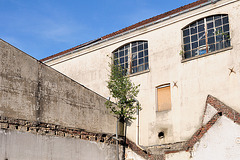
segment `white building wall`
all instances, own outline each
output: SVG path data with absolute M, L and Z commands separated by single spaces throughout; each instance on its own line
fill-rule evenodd
M 240 49 L 240 31 L 239 27 L 240 7 L 240 1 L 236 1 L 222 0 L 218 2 L 189 12 L 162 22 L 107 41 L 94 46 L 49 62 L 47 64 L 58 70 L 89 88 L 106 97 L 109 97 L 109 93 L 106 87 L 109 71 L 108 62 L 111 60 L 106 56 L 111 54 L 115 49 L 127 43 L 137 40 L 147 40 L 149 48 L 149 72 L 130 77 L 135 84 L 141 84 L 138 98 L 141 104 L 143 109 L 140 113 L 140 145 L 153 145 L 188 140 L 200 126 L 204 109 L 205 102 L 208 94 L 215 96 L 234 109 L 240 112 L 239 101 L 240 91 L 240 57 L 238 52 Z M 180 53 L 182 41 L 181 29 L 190 23 L 204 17 L 216 14 L 229 14 L 232 48 L 212 55 L 182 63 Z M 156 112 L 156 86 L 166 83 L 171 83 L 171 90 L 172 108 L 170 111 Z M 135 142 L 136 128 L 135 121 L 128 129 L 128 137 Z M 158 132 L 165 130 L 165 138 L 161 140 L 158 137 Z M 234 67 L 235 72 L 229 76 L 229 68 Z M 173 87 L 173 81 L 177 82 L 178 87 Z
M 216 122 L 204 135 L 194 146 L 192 156 L 193 156 L 192 160 L 210 160 L 214 159 L 223 160 L 239 160 L 240 158 L 240 126 L 224 116 L 221 116 Z

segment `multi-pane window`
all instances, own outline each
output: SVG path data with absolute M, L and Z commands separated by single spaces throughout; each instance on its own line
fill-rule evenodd
M 149 69 L 148 58 L 148 42 L 146 41 L 136 41 L 127 44 L 119 48 L 113 52 L 114 60 L 114 62 L 115 64 L 120 63 L 120 64 L 123 68 L 127 70 L 127 74 L 131 74 L 143 71 Z
M 183 43 L 184 57 L 185 59 L 190 58 L 195 56 L 209 53 L 218 50 L 225 48 L 230 47 L 230 41 L 229 22 L 228 15 L 223 14 L 225 15 L 216 15 L 207 17 L 194 22 L 188 26 L 183 29 Z

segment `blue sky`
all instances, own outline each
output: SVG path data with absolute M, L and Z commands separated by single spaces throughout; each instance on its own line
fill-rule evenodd
M 83 43 L 103 36 L 123 28 L 165 12 L 196 1 L 197 0 L 87 0 L 24 0 L 0 0 L 0 38 L 6 41 L 25 52 L 37 59 L 41 59 Z

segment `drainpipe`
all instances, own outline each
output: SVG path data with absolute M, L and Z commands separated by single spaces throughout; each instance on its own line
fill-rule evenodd
M 136 122 L 137 120 L 136 127 L 136 145 L 139 146 L 139 109 L 137 109 L 137 115 Z
M 137 111 L 136 124 L 136 145 L 139 146 L 139 110 L 137 107 Z M 137 104 L 138 107 L 139 105 L 139 101 L 138 100 L 134 98 L 134 100 Z
M 139 125 L 140 121 L 139 114 L 139 109 L 137 109 L 137 113 L 136 122 L 137 120 L 136 125 L 136 144 L 141 150 L 145 151 L 145 150 L 142 145 L 141 147 L 139 143 L 140 135 L 139 137 L 140 133 L 139 129 L 140 123 Z M 138 100 L 134 98 L 134 99 L 138 106 L 139 106 L 139 101 Z

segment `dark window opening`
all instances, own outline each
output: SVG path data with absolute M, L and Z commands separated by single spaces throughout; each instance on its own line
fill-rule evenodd
M 132 42 L 123 46 L 119 48 L 113 52 L 114 64 L 116 64 L 120 63 L 124 70 L 125 69 L 127 73 L 125 74 L 131 74 L 143 71 L 149 69 L 148 50 L 148 42 L 146 41 L 135 41 L 137 42 Z
M 183 29 L 183 43 L 184 59 L 187 59 L 192 57 L 209 53 L 218 50 L 226 48 L 231 46 L 230 37 L 229 22 L 228 15 L 224 14 L 220 15 L 216 15 L 207 17 L 194 22 Z

